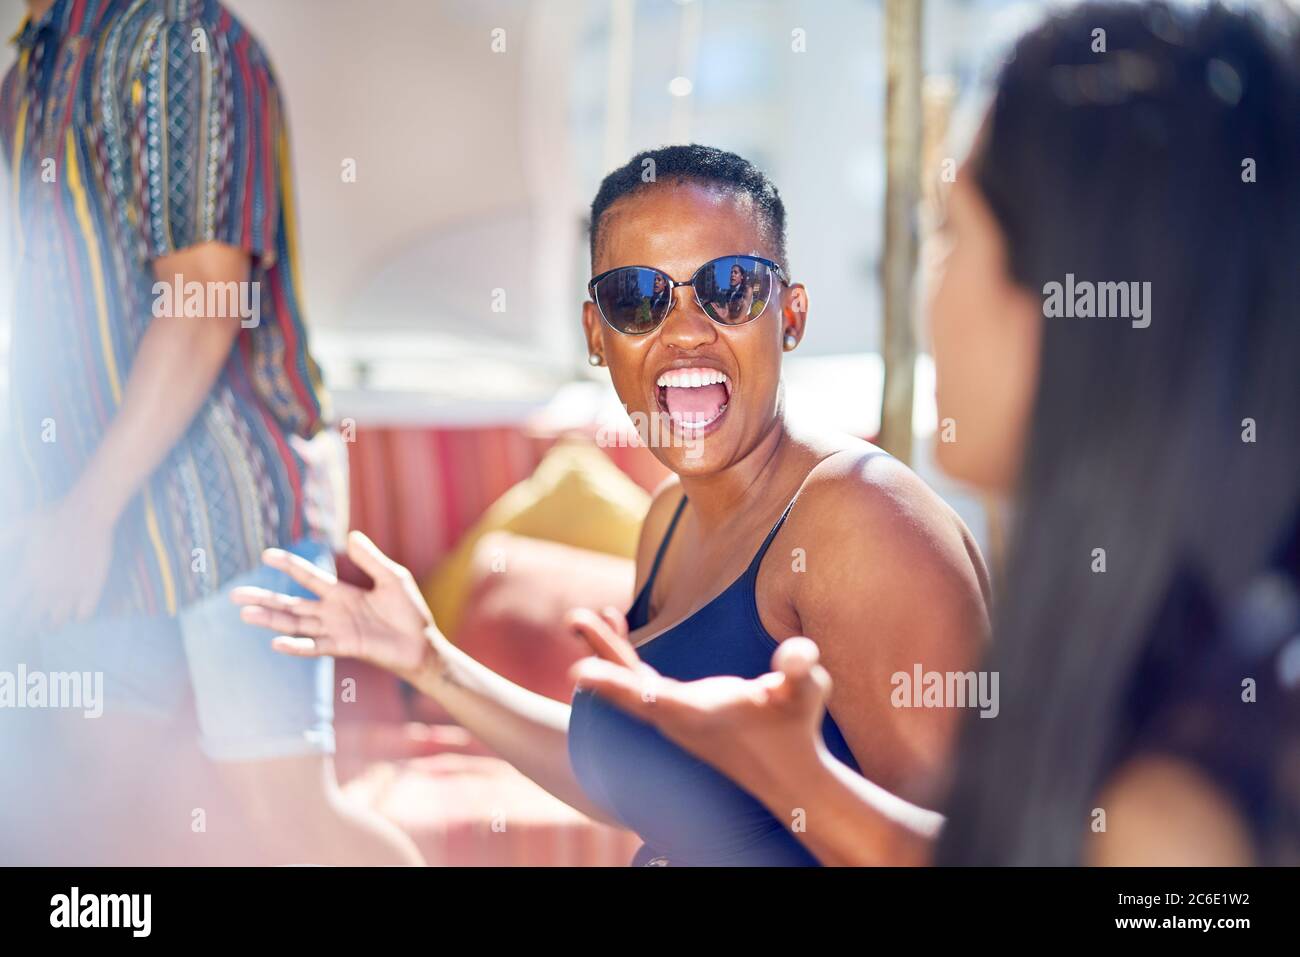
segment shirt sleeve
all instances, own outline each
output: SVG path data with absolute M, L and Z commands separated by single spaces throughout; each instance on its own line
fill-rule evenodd
M 285 148 L 280 103 L 269 65 L 251 36 L 239 29 L 225 30 L 192 12 L 183 4 L 168 4 L 153 41 L 146 44 L 137 70 L 132 73 L 130 93 L 135 115 L 132 157 L 139 180 L 139 226 L 147 260 L 207 242 L 216 241 L 246 250 L 268 268 L 275 257 L 275 225 L 280 212 L 280 151 Z

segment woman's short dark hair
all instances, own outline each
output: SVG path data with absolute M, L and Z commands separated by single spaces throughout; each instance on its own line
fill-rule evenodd
M 731 194 L 747 197 L 753 204 L 762 228 L 768 232 L 778 262 L 787 268 L 785 209 L 777 189 L 759 168 L 739 155 L 709 146 L 691 144 L 662 147 L 638 153 L 626 164 L 605 177 L 591 205 L 590 216 L 590 251 L 594 263 L 599 240 L 602 216 L 615 201 L 656 183 L 690 181 L 716 188 Z

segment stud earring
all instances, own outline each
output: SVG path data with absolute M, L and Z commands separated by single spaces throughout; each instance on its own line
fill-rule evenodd
M 597 353 L 590 353 L 588 360 L 590 365 L 594 367 L 602 366 L 604 363 L 602 358 Z
M 792 351 L 797 345 L 799 340 L 793 331 L 787 331 L 784 336 L 783 342 L 785 351 Z

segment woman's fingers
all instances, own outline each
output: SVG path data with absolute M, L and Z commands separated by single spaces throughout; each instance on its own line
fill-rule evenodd
M 316 595 L 323 596 L 337 584 L 337 578 L 298 555 L 276 548 L 264 550 L 262 558 L 265 564 L 288 575 L 296 582 Z
M 778 701 L 792 703 L 812 700 L 823 705 L 829 696 L 832 682 L 827 671 L 819 664 L 819 651 L 815 643 L 805 637 L 792 637 L 782 642 L 773 654 L 771 666 L 784 679 L 769 690 Z
M 289 595 L 254 586 L 239 586 L 230 592 L 231 601 L 239 605 L 253 605 L 319 617 L 320 602 L 298 596 Z
M 603 617 L 585 607 L 571 610 L 566 617 L 567 625 L 588 643 L 597 657 L 635 671 L 641 668 L 641 662 L 633 647 L 624 635 L 620 633 Z
M 254 604 L 244 606 L 241 610 L 240 617 L 244 622 L 278 632 L 313 638 L 321 637 L 325 633 L 321 620 L 314 616 L 299 614 L 291 611 Z
M 339 650 L 331 639 L 324 637 L 315 638 L 302 636 L 278 635 L 271 641 L 273 650 L 290 656 L 303 657 L 311 657 L 334 656 L 339 654 Z
M 612 606 L 607 606 L 600 610 L 600 615 L 605 622 L 621 637 L 627 639 L 629 632 L 626 615 L 618 609 Z
M 347 536 L 347 554 L 358 567 L 377 583 L 383 578 L 395 575 L 402 567 L 387 556 L 362 532 L 353 529 Z
M 277 631 L 318 638 L 323 632 L 320 602 L 296 596 L 288 595 L 253 586 L 242 586 L 231 590 L 230 597 L 234 603 L 243 606 L 241 617 L 245 622 Z
M 774 671 L 780 671 L 793 678 L 801 679 L 807 676 L 819 661 L 819 650 L 814 642 L 805 637 L 791 637 L 782 642 L 773 653 L 771 664 Z
M 570 670 L 570 676 L 579 688 L 589 689 L 632 715 L 650 721 L 668 686 L 653 670 L 644 665 L 632 670 L 610 661 L 597 658 L 584 658 L 575 663 Z

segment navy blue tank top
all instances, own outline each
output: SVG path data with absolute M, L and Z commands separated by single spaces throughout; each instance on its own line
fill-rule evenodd
M 721 773 L 668 740 L 654 728 L 634 718 L 586 690 L 579 690 L 573 698 L 568 740 L 572 767 L 587 796 L 646 842 L 634 858 L 633 865 L 744 866 L 816 866 L 818 862 L 789 830 L 793 819 L 777 820 L 762 804 Z M 638 655 L 662 674 L 683 681 L 721 675 L 754 678 L 769 671 L 771 656 L 778 644 L 762 626 L 756 601 L 756 581 L 763 557 L 794 505 L 791 500 L 744 573 L 723 592 L 690 617 L 638 647 Z M 684 496 L 672 519 L 646 581 L 627 616 L 629 631 L 642 627 L 648 622 L 650 597 L 662 559 L 686 503 Z M 834 720 L 827 714 L 822 725 L 825 743 L 833 755 L 856 770 L 858 765 Z

